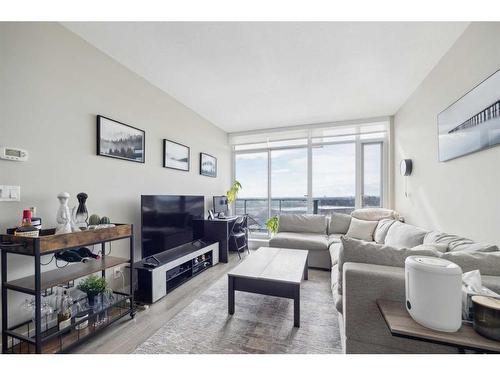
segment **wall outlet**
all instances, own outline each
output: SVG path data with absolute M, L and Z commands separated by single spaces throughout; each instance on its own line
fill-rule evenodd
M 113 269 L 113 273 L 114 279 L 117 279 L 121 277 L 122 273 L 122 271 L 120 267 L 116 267 Z
M 12 201 L 10 202 L 20 201 L 20 186 L 14 186 L 0 185 L 0 201 Z

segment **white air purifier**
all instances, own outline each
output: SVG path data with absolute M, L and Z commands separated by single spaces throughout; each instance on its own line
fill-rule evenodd
M 447 332 L 455 332 L 461 327 L 462 305 L 462 296 L 461 292 L 462 282 L 462 269 L 453 262 L 435 257 L 417 256 L 411 256 L 406 259 L 405 264 L 406 308 L 412 318 L 418 323 L 430 329 Z

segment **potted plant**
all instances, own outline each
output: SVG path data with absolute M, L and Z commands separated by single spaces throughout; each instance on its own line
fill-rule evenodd
M 239 181 L 235 180 L 232 185 L 230 189 L 226 192 L 227 199 L 229 207 L 235 202 L 240 189 L 242 189 L 242 186 Z
M 86 293 L 89 301 L 89 305 L 93 306 L 95 301 L 95 297 L 101 293 L 103 293 L 107 288 L 107 283 L 105 279 L 94 275 L 90 275 L 85 279 L 80 282 L 78 286 L 78 289 Z
M 266 221 L 266 226 L 272 236 L 278 232 L 279 226 L 279 220 L 278 216 L 274 216 L 272 217 Z

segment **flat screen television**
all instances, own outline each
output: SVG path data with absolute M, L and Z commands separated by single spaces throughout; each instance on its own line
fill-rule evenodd
M 193 219 L 202 219 L 204 216 L 204 196 L 145 195 L 141 195 L 141 233 L 142 257 L 145 258 L 159 253 L 196 240 L 197 234 L 193 227 Z

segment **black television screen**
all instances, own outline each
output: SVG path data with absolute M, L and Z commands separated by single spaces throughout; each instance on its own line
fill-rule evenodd
M 141 195 L 141 204 L 142 226 L 141 230 L 142 256 L 144 258 L 173 248 L 193 241 L 197 239 L 193 227 L 193 219 L 202 219 L 204 215 L 204 196 L 198 196 L 149 195 Z

